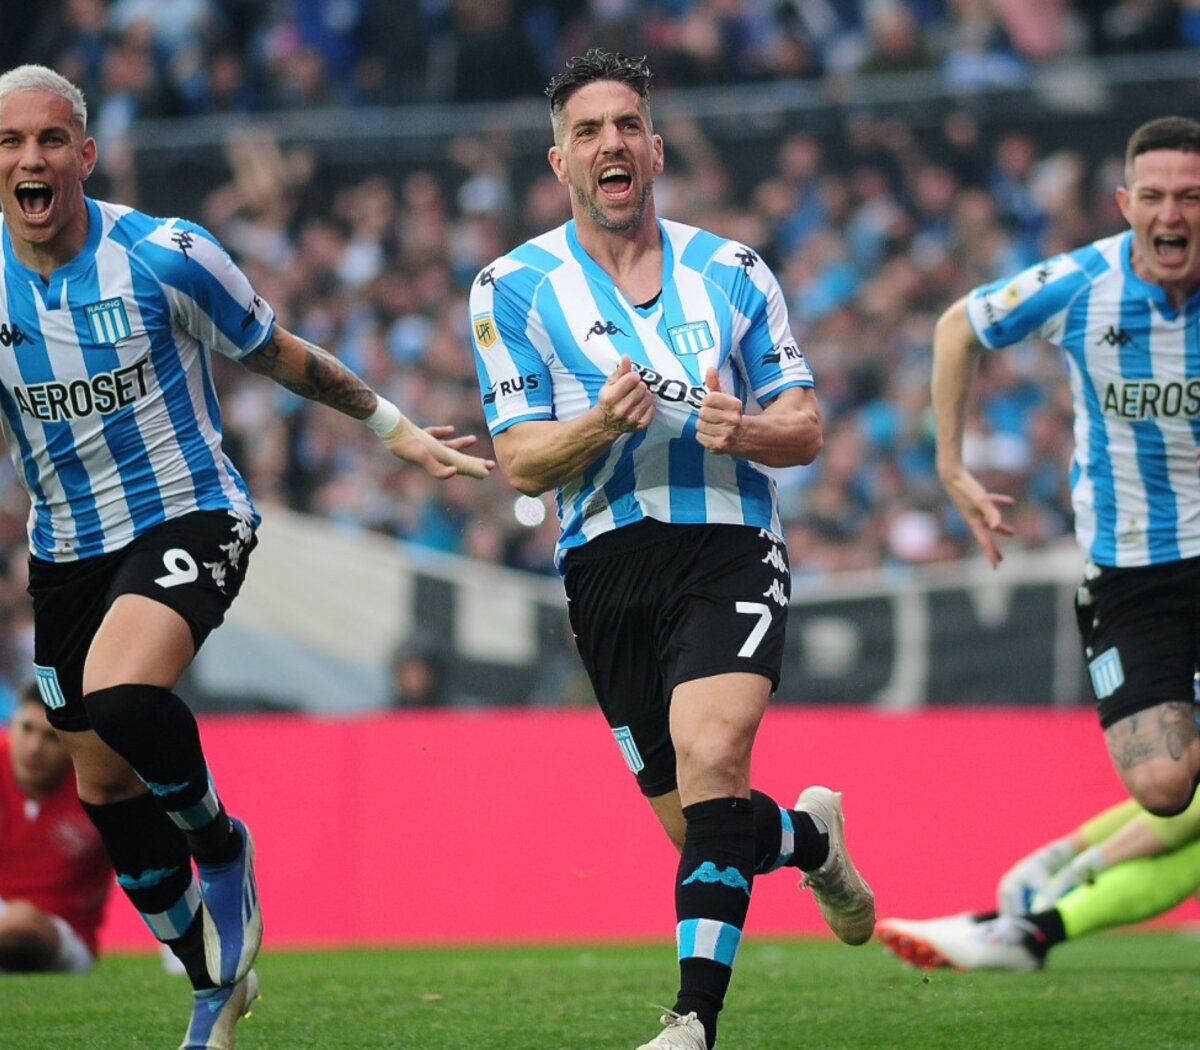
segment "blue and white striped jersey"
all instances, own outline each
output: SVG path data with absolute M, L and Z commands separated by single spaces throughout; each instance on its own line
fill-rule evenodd
M 976 289 L 967 300 L 967 317 L 985 347 L 998 348 L 1037 337 L 1064 349 L 1074 407 L 1074 450 L 1070 478 L 1077 542 L 1094 563 L 1104 566 L 1141 566 L 1200 556 L 1200 484 L 1195 451 L 1200 442 L 1200 293 L 1194 294 L 1182 311 L 1172 307 L 1162 289 L 1141 279 L 1131 267 L 1132 232 L 1125 232 L 1037 264 L 1013 278 Z
M 789 387 L 813 387 L 813 376 L 792 335 L 781 289 L 766 264 L 751 249 L 691 226 L 659 220 L 664 252 L 662 293 L 650 306 L 633 305 L 579 245 L 573 220 L 522 245 L 485 268 L 473 283 L 470 306 L 477 370 L 488 427 L 493 436 L 524 420 L 573 420 L 596 404 L 601 387 L 626 354 L 657 398 L 654 420 L 647 430 L 622 436 L 583 473 L 558 489 L 559 555 L 605 532 L 650 517 L 667 523 L 732 523 L 761 527 L 782 538 L 774 483 L 761 468 L 745 460 L 709 454 L 694 438 L 707 367 L 717 366 L 722 386 L 754 411 Z
M 61 563 L 119 550 L 153 525 L 195 510 L 227 509 L 252 522 L 257 520 L 245 483 L 221 449 L 221 423 L 211 370 L 211 348 L 238 360 L 261 347 L 273 331 L 274 315 L 216 241 L 204 229 L 177 219 L 156 219 L 122 206 L 88 199 L 89 236 L 83 251 L 44 280 L 19 262 L 0 216 L 0 404 L 4 436 L 19 477 L 31 495 L 30 546 L 36 556 Z

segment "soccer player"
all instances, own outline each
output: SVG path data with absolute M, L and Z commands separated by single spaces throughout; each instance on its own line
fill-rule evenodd
M 1007 871 L 996 888 L 998 911 L 956 914 L 925 920 L 890 918 L 879 921 L 876 933 L 888 949 L 907 962 L 925 968 L 1038 970 L 1055 945 L 1106 929 L 1139 922 L 1168 911 L 1200 888 L 1200 795 L 1179 816 L 1157 817 L 1128 799 L 1097 814 L 1069 834 L 1041 846 Z
M 935 329 L 932 388 L 939 476 L 993 567 L 1002 559 L 995 535 L 1013 534 L 1002 513 L 1012 497 L 987 491 L 962 462 L 963 424 L 970 382 L 982 347 L 996 349 L 1031 339 L 1044 339 L 1063 349 L 1075 411 L 1075 445 L 1070 477 L 1077 540 L 1088 560 L 1076 599 L 1083 645 L 1110 756 L 1129 793 L 1147 810 L 1162 815 L 1178 814 L 1190 804 L 1200 772 L 1200 739 L 1192 709 L 1192 675 L 1200 656 L 1200 481 L 1196 449 L 1200 432 L 1200 121 L 1164 116 L 1136 128 L 1127 143 L 1123 186 L 1115 197 L 1130 230 L 1034 265 L 1012 279 L 977 288 L 944 312 Z
M 224 453 L 209 356 L 218 351 L 302 395 L 366 422 L 393 454 L 442 479 L 460 472 L 484 477 L 493 464 L 461 452 L 474 438 L 450 438 L 450 426 L 421 431 L 330 354 L 290 334 L 208 232 L 181 219 L 159 219 L 84 195 L 84 183 L 96 164 L 97 144 L 86 133 L 86 106 L 80 90 L 51 69 L 23 65 L 0 76 L 0 403 L 9 453 L 31 497 L 29 589 L 34 603 L 36 679 L 50 720 L 72 754 L 82 805 L 101 835 L 121 886 L 153 932 L 184 964 L 195 993 L 186 1047 L 232 1047 L 235 1025 L 257 993 L 252 969 L 263 931 L 253 872 L 253 842 L 244 823 L 230 816 L 209 773 L 195 718 L 172 689 L 210 631 L 219 625 L 242 583 L 259 518 L 241 477 Z
M 97 937 L 112 882 L 112 871 L 99 836 L 79 806 L 67 747 L 49 723 L 36 685 L 31 683 L 22 689 L 6 735 L 0 735 L 0 971 L 47 971 L 81 973 L 92 968 L 98 949 Z
M 569 194 L 573 219 L 496 260 L 476 277 L 469 304 L 484 409 L 500 466 L 513 486 L 530 496 L 556 488 L 561 531 L 556 553 L 580 654 L 621 754 L 681 856 L 674 888 L 681 987 L 662 1030 L 640 1050 L 711 1050 L 756 876 L 783 865 L 802 869 L 828 924 L 848 944 L 869 941 L 874 923 L 874 898 L 846 853 L 840 795 L 822 786 L 809 787 L 790 810 L 749 787 L 754 736 L 780 672 L 791 580 L 773 483 L 762 467 L 807 464 L 822 447 L 821 417 L 810 370 L 792 336 L 781 288 L 758 254 L 744 245 L 656 216 L 652 183 L 663 168 L 663 141 L 653 130 L 649 104 L 650 73 L 643 61 L 596 49 L 570 60 L 548 87 L 553 134 L 548 163 Z

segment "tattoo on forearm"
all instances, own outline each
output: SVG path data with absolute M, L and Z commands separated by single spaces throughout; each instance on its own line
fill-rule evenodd
M 284 370 L 279 363 L 280 348 L 274 338 L 261 351 L 262 357 L 271 364 L 260 369 L 292 392 L 307 399 L 317 401 L 360 419 L 369 415 L 374 406 L 374 394 L 365 383 L 339 360 L 323 348 L 297 337 L 305 352 L 303 375 L 299 376 L 291 369 Z

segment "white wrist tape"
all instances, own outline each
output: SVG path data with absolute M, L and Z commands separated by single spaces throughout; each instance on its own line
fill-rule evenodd
M 367 417 L 361 421 L 381 437 L 388 435 L 398 427 L 404 418 L 399 408 L 391 402 L 383 397 L 377 395 L 377 405 L 374 411 Z

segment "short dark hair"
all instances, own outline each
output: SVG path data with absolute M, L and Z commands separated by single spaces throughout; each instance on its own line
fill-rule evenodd
M 552 119 L 556 124 L 568 99 L 581 88 L 597 81 L 614 81 L 625 85 L 634 91 L 648 110 L 651 75 L 645 56 L 634 58 L 599 48 L 591 48 L 585 54 L 576 56 L 568 60 L 563 70 L 552 78 L 544 92 L 549 97 Z
M 1144 123 L 1133 132 L 1128 141 L 1125 157 L 1125 172 L 1127 181 L 1131 179 L 1133 162 L 1143 153 L 1159 150 L 1172 150 L 1200 154 L 1200 122 L 1188 117 L 1164 116 Z

